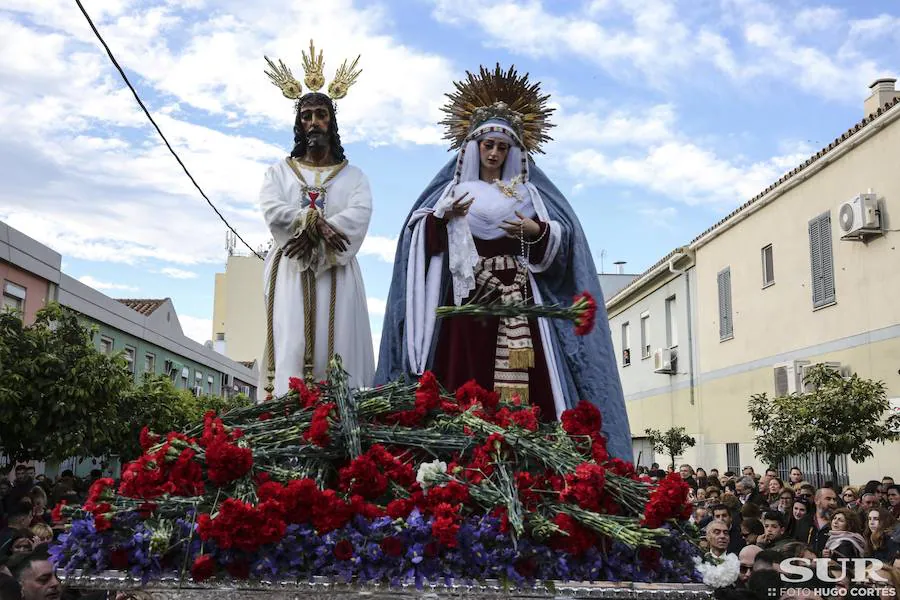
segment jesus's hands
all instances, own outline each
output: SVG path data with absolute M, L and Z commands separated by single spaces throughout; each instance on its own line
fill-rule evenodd
M 350 244 L 349 238 L 343 233 L 334 228 L 323 219 L 320 218 L 317 222 L 317 226 L 319 233 L 324 240 L 325 244 L 338 252 L 344 252 Z
M 505 220 L 500 228 L 504 230 L 509 238 L 517 238 L 523 234 L 526 240 L 532 240 L 540 236 L 541 228 L 537 222 L 524 216 L 520 212 L 516 211 L 515 213 L 519 220 Z
M 304 230 L 298 237 L 293 237 L 284 244 L 283 249 L 283 254 L 289 258 L 296 258 L 307 255 L 311 248 L 311 243 L 306 232 Z

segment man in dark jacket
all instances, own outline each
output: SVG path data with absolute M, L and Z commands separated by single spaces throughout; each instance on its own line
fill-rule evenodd
M 830 533 L 830 522 L 832 513 L 837 507 L 837 495 L 833 489 L 824 487 L 817 490 L 815 497 L 815 504 L 816 510 L 814 514 L 809 514 L 797 523 L 793 536 L 799 541 L 806 543 L 815 554 L 821 557 Z

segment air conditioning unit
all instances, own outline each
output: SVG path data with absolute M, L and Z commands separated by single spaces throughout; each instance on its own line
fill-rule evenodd
M 654 356 L 654 370 L 656 373 L 667 374 L 675 374 L 677 367 L 677 350 L 670 348 L 660 348 L 655 351 Z
M 876 195 L 872 193 L 858 195 L 849 201 L 842 203 L 838 212 L 840 228 L 844 238 L 857 238 L 869 234 L 880 233 L 881 228 Z
M 809 392 L 814 391 L 815 387 L 811 384 L 805 382 L 809 371 L 813 366 L 821 365 L 829 369 L 840 373 L 843 365 L 839 362 L 822 362 L 820 363 L 814 363 L 803 365 L 800 369 L 800 389 L 804 392 Z
M 785 396 L 800 392 L 802 388 L 802 380 L 801 376 L 803 367 L 810 363 L 807 361 L 791 361 L 774 365 L 774 373 L 775 395 L 777 397 Z

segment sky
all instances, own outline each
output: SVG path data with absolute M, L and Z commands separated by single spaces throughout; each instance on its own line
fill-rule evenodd
M 613 261 L 626 261 L 625 271 L 639 273 L 674 248 L 684 244 L 860 120 L 871 82 L 900 73 L 900 5 L 894 0 L 801 2 L 797 0 L 534 0 L 479 2 L 468 0 L 82 0 L 86 8 L 166 136 L 214 204 L 254 249 L 270 239 L 256 202 L 264 171 L 291 151 L 293 107 L 264 76 L 264 55 L 282 59 L 301 75 L 301 54 L 312 37 L 324 52 L 327 80 L 344 59 L 361 55 L 362 77 L 338 105 L 338 122 L 347 155 L 370 179 L 375 209 L 360 258 L 377 346 L 399 230 L 415 198 L 451 156 L 438 123 L 452 83 L 482 65 L 514 65 L 552 95 L 554 139 L 536 160 L 567 197 L 582 221 L 598 268 L 613 273 Z M 186 334 L 202 343 L 211 337 L 214 273 L 225 270 L 225 228 L 165 148 L 91 32 L 73 0 L 4 0 L 0 13 L 0 220 L 62 253 L 64 272 L 114 297 L 172 298 Z

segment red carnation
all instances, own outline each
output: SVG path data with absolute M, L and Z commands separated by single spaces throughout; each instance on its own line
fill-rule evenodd
M 575 331 L 576 335 L 582 336 L 591 332 L 595 324 L 597 308 L 597 303 L 591 294 L 586 291 L 575 297 L 572 309 L 576 314 L 575 325 Z
M 561 416 L 561 420 L 564 430 L 571 436 L 592 436 L 596 433 L 600 432 L 602 424 L 602 416 L 598 409 L 592 404 L 581 399 L 575 409 L 569 409 L 563 412 Z
M 63 507 L 67 505 L 68 500 L 61 500 L 53 509 L 51 512 L 51 519 L 54 523 L 58 523 L 64 521 L 64 516 L 62 515 L 62 511 Z
M 313 413 L 309 429 L 304 433 L 303 438 L 311 443 L 320 447 L 325 447 L 330 443 L 331 439 L 329 433 L 329 423 L 328 418 L 330 414 L 337 406 L 333 403 L 326 403 L 317 407 Z
M 341 540 L 334 546 L 333 553 L 336 558 L 343 561 L 350 560 L 354 554 L 354 549 L 352 543 L 348 540 Z
M 585 528 L 569 515 L 560 513 L 556 517 L 553 522 L 563 531 L 568 535 L 555 535 L 551 541 L 551 547 L 568 553 L 577 556 L 582 554 L 596 543 L 596 536 L 589 530 Z
M 316 405 L 320 401 L 321 394 L 317 386 L 307 386 L 303 380 L 292 376 L 289 380 L 289 389 L 298 393 L 299 403 L 302 408 L 309 408 Z
M 204 554 L 197 557 L 194 561 L 191 570 L 191 574 L 194 581 L 201 582 L 211 577 L 215 572 L 216 567 L 214 559 L 211 555 Z
M 567 487 L 562 494 L 562 500 L 576 504 L 585 509 L 597 512 L 603 512 L 603 499 L 605 483 L 605 471 L 602 466 L 591 463 L 583 463 L 576 468 L 575 473 L 566 476 Z
M 253 463 L 252 453 L 250 449 L 236 446 L 219 439 L 211 443 L 206 450 L 207 473 L 210 481 L 221 487 L 246 475 L 252 467 Z
M 684 520 L 690 517 L 692 506 L 687 500 L 689 486 L 678 473 L 670 473 L 661 481 L 651 493 L 644 512 L 644 516 L 641 524 L 649 528 L 658 528 L 666 521 L 670 519 L 679 519 Z
M 160 441 L 160 436 L 152 433 L 146 425 L 141 430 L 139 436 L 139 442 L 142 450 L 146 452 Z
M 403 543 L 399 538 L 392 536 L 383 539 L 380 545 L 382 550 L 387 556 L 398 557 L 402 555 L 404 550 Z
M 267 411 L 260 414 L 258 418 L 259 421 L 265 421 L 269 420 L 273 417 L 272 413 Z
M 474 379 L 467 382 L 458 388 L 456 392 L 456 396 L 457 402 L 462 410 L 467 410 L 476 403 L 480 403 L 486 413 L 493 414 L 497 410 L 500 399 L 499 393 L 492 391 L 484 390 Z

